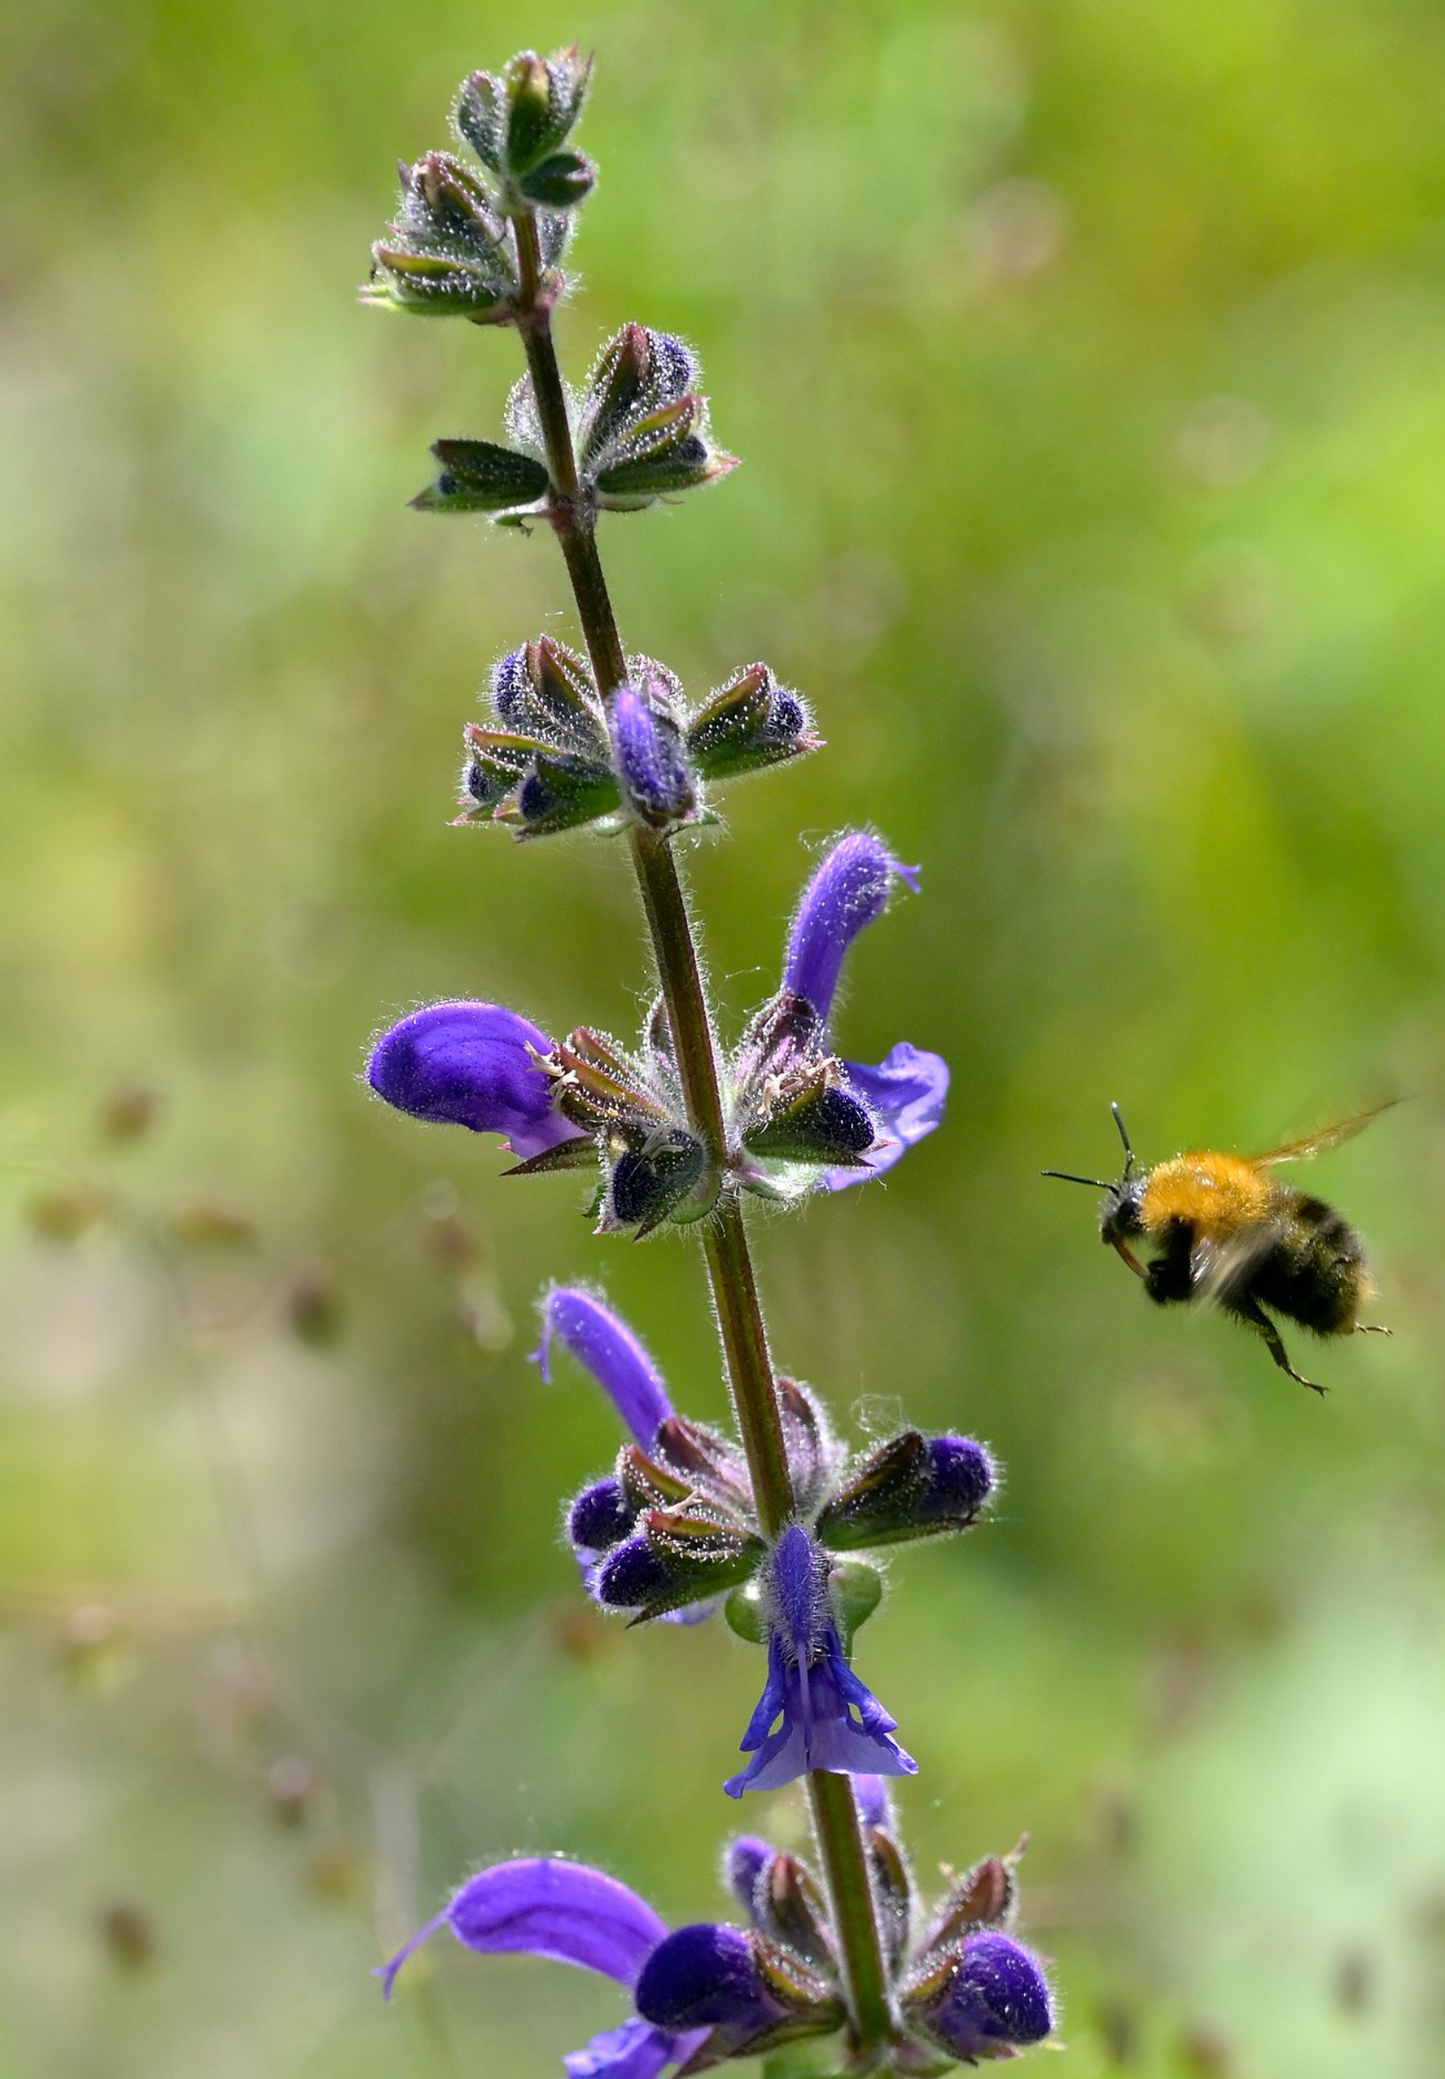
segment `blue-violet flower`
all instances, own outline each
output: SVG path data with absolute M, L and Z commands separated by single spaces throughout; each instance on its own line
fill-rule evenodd
M 918 1765 L 890 1736 L 898 1724 L 848 1667 L 828 1590 L 828 1561 L 814 1539 L 799 1525 L 790 1525 L 779 1538 L 768 1568 L 769 1622 L 768 1671 L 764 1690 L 739 1746 L 753 1757 L 746 1769 L 724 1782 L 728 1795 L 777 1788 L 813 1770 L 873 1776 L 912 1774 Z

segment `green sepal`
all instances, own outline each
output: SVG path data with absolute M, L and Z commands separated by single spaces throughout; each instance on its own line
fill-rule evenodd
M 849 1559 L 834 1563 L 830 1571 L 829 1586 L 838 1620 L 838 1628 L 845 1655 L 851 1654 L 855 1634 L 878 1607 L 883 1594 L 883 1580 L 878 1570 L 862 1560 Z
M 669 1591 L 644 1605 L 629 1622 L 635 1626 L 724 1591 L 754 1570 L 763 1551 L 762 1541 L 734 1519 L 708 1506 L 685 1502 L 677 1508 L 646 1508 L 635 1526 L 669 1574 Z
M 443 512 L 496 512 L 534 507 L 546 496 L 550 480 L 545 466 L 535 458 L 484 440 L 442 439 L 432 445 L 431 452 L 441 466 L 437 478 L 410 502 L 416 510 Z
M 526 200 L 536 206 L 557 210 L 576 208 L 591 191 L 596 181 L 596 173 L 591 161 L 575 150 L 565 150 L 550 155 L 517 181 L 519 191 Z
M 552 53 L 545 61 L 529 50 L 512 57 L 503 71 L 502 87 L 506 100 L 506 159 L 508 173 L 526 190 L 521 178 L 558 150 L 580 117 L 591 70 L 591 59 L 579 60 L 576 43 Z
M 688 754 L 700 776 L 709 779 L 732 778 L 775 765 L 821 747 L 805 706 L 797 695 L 780 689 L 768 665 L 760 663 L 748 667 L 710 697 L 688 722 L 685 741 Z M 791 717 L 780 727 L 780 714 Z M 793 717 L 802 723 L 794 727 Z
M 501 1173 L 505 1177 L 531 1176 L 587 1168 L 597 1161 L 596 1143 L 590 1135 L 579 1134 L 513 1166 Z
M 724 1606 L 724 1615 L 727 1623 L 737 1636 L 752 1645 L 762 1646 L 767 1644 L 769 1628 L 762 1586 L 757 1576 L 731 1591 Z
M 596 820 L 618 809 L 620 797 L 614 774 L 590 761 L 548 751 L 537 756 L 524 784 L 495 811 L 498 820 L 512 825 L 519 840 L 555 834 Z
M 504 289 L 484 279 L 469 261 L 438 254 L 415 252 L 379 241 L 372 249 L 376 275 L 360 292 L 360 299 L 369 305 L 391 307 L 419 315 L 465 316 L 479 323 L 509 323 L 512 305 Z
M 929 1476 L 930 1460 L 926 1437 L 917 1429 L 907 1429 L 878 1446 L 854 1467 L 835 1492 L 817 1522 L 818 1539 L 832 1551 L 855 1549 L 920 1536 L 915 1520 L 917 1500 L 924 1493 Z
M 764 1159 L 840 1167 L 863 1167 L 862 1158 L 877 1136 L 865 1108 L 838 1086 L 836 1063 L 827 1058 L 781 1093 L 765 1120 L 744 1132 L 743 1143 L 751 1153 Z

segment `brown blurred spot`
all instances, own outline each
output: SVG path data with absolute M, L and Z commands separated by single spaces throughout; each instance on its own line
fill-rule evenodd
M 259 1237 L 254 1220 L 234 1206 L 222 1200 L 198 1199 L 178 1208 L 167 1217 L 165 1227 L 168 1239 L 179 1245 L 206 1248 L 250 1248 L 257 1244 Z
M 35 1194 L 24 1203 L 23 1216 L 30 1229 L 45 1240 L 66 1243 L 75 1241 L 98 1223 L 108 1213 L 110 1201 L 106 1193 L 93 1186 L 76 1186 Z
M 1119 1998 L 1107 1998 L 1100 2002 L 1096 2015 L 1096 2021 L 1104 2053 L 1112 2066 L 1126 2067 L 1136 2063 L 1139 2047 L 1139 2030 L 1134 2010 Z
M 96 1914 L 96 1927 L 103 1944 L 116 1964 L 123 1969 L 136 1970 L 155 1961 L 158 1946 L 153 1922 L 143 1908 L 133 1901 L 117 1900 L 102 1906 Z
M 1374 1960 L 1366 1951 L 1358 1947 L 1351 1947 L 1342 1952 L 1337 1960 L 1335 1972 L 1335 1989 L 1337 2002 L 1344 2012 L 1354 2015 L 1362 2014 L 1372 2002 L 1375 1978 Z
M 324 1348 L 334 1343 L 341 1333 L 342 1311 L 335 1285 L 319 1273 L 300 1273 L 293 1278 L 286 1291 L 284 1299 L 285 1318 L 297 1339 L 309 1347 Z
M 112 1144 L 125 1144 L 141 1138 L 154 1124 L 160 1108 L 160 1098 L 155 1090 L 140 1084 L 129 1084 L 118 1087 L 105 1100 L 98 1115 L 98 1126 L 101 1137 Z
M 365 1856 L 343 1841 L 334 1841 L 316 1848 L 304 1866 L 304 1881 L 309 1889 L 328 1900 L 347 1902 L 363 1896 L 369 1883 L 369 1871 Z
M 1206 2024 L 1194 2024 L 1185 2028 L 1180 2037 L 1179 2050 L 1182 2069 L 1187 2073 L 1201 2075 L 1201 2079 L 1225 2079 L 1235 2069 L 1232 2053 L 1224 2037 Z
M 605 1655 L 612 1648 L 607 1623 L 585 1604 L 570 1603 L 555 1610 L 550 1619 L 549 1629 L 554 1646 L 566 1657 L 581 1662 L 593 1661 Z
M 312 1806 L 316 1785 L 314 1773 L 309 1763 L 300 1755 L 286 1755 L 273 1762 L 267 1776 L 267 1791 L 272 1810 L 282 1826 L 298 1828 L 306 1819 Z
M 1106 1855 L 1115 1858 L 1128 1854 L 1136 1846 L 1139 1826 L 1137 1803 L 1131 1791 L 1122 1785 L 1117 1783 L 1097 1786 L 1094 1795 L 1095 1817 L 1100 1847 Z
M 981 286 L 1001 286 L 1026 281 L 1051 266 L 1062 250 L 1069 227 L 1069 207 L 1055 188 L 1039 178 L 1017 177 L 1002 180 L 979 197 L 968 214 L 966 232 L 969 255 Z

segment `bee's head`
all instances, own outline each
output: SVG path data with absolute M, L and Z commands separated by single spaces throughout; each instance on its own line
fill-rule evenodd
M 1114 1183 L 1047 1169 L 1042 1174 L 1084 1184 L 1102 1191 L 1105 1195 L 1100 1210 L 1100 1233 L 1104 1243 L 1117 1249 L 1126 1262 L 1142 1276 L 1143 1272 L 1127 1247 L 1127 1239 L 1143 1232 L 1141 1200 L 1144 1179 L 1136 1173 L 1136 1161 L 1119 1108 L 1116 1102 L 1111 1109 L 1124 1149 L 1125 1166 L 1118 1180 Z
M 1106 1194 L 1100 1209 L 1100 1231 L 1102 1240 L 1108 1245 L 1115 1246 L 1125 1238 L 1139 1235 L 1144 1230 L 1140 1205 L 1143 1179 L 1126 1172 L 1116 1183 L 1104 1187 Z

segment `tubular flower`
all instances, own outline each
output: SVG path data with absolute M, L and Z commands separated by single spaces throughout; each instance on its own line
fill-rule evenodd
M 741 1172 L 743 1186 L 767 1197 L 790 1198 L 816 1187 L 835 1190 L 884 1172 L 940 1122 L 948 1086 L 948 1069 L 942 1058 L 902 1041 L 876 1066 L 839 1058 L 833 1052 L 828 1029 L 846 953 L 859 932 L 884 912 L 896 880 L 917 887 L 917 870 L 901 864 L 874 833 L 847 832 L 832 844 L 806 885 L 787 935 L 780 990 L 756 1016 L 734 1060 L 734 1108 L 742 1148 L 754 1166 Z
M 428 1922 L 378 1971 L 385 1997 L 390 1999 L 398 1973 L 411 1954 L 435 1931 L 445 1924 L 463 1945 L 481 1954 L 526 1953 L 592 1970 L 632 1990 L 667 1930 L 652 1908 L 619 1881 L 591 1867 L 561 1860 L 522 1859 L 488 1867 L 466 1882 L 441 1913 Z M 706 2030 L 658 2028 L 636 2014 L 617 2028 L 604 2032 L 564 2060 L 569 2079 L 654 2079 L 669 2063 L 685 2061 L 703 2040 Z

